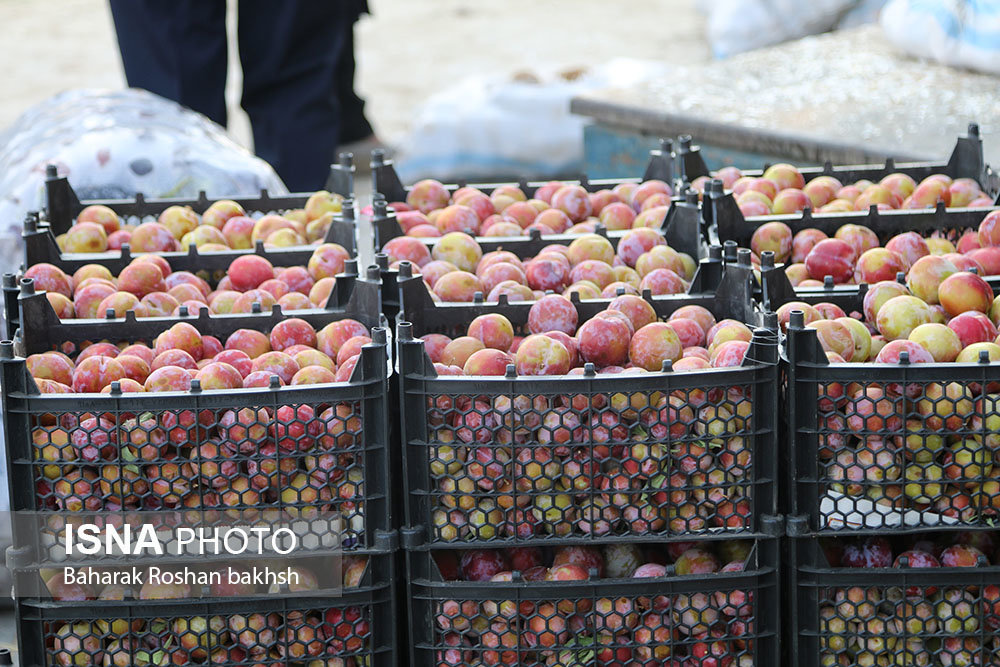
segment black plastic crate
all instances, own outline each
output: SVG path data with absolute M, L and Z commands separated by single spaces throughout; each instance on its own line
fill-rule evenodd
M 371 222 L 375 237 L 376 250 L 380 249 L 390 240 L 404 234 L 388 203 L 405 201 L 409 188 L 402 185 L 391 162 L 384 159 L 384 155 L 378 150 L 373 152 L 373 209 Z M 685 198 L 675 194 L 673 201 L 661 228 L 670 246 L 695 258 L 704 257 L 702 240 L 704 236 L 701 229 L 700 216 L 696 215 L 697 197 L 693 195 Z M 642 178 L 622 179 L 608 179 L 563 181 L 567 184 L 580 185 L 591 192 L 613 187 L 621 183 L 640 183 L 650 179 L 662 180 L 675 189 L 672 144 L 671 140 L 662 140 L 660 150 L 650 151 L 650 158 Z M 558 234 L 541 236 L 536 230 L 531 230 L 528 236 L 506 237 L 476 236 L 477 240 L 485 252 L 502 248 L 524 257 L 532 255 L 546 245 L 553 243 L 568 243 L 578 235 Z M 518 187 L 530 197 L 547 181 L 530 182 L 523 181 L 516 183 L 460 183 L 444 185 L 451 193 L 461 187 L 474 187 L 488 194 L 498 187 L 506 185 Z M 615 243 L 622 231 L 608 232 L 600 225 L 597 232 L 605 234 Z M 421 238 L 424 243 L 433 245 L 435 238 Z M 679 208 L 677 204 L 687 204 L 692 211 Z
M 408 487 L 407 524 L 425 530 L 425 543 L 438 548 L 470 543 L 491 544 L 593 543 L 629 539 L 650 541 L 710 534 L 732 537 L 760 534 L 763 518 L 774 513 L 777 466 L 776 339 L 773 332 L 758 327 L 742 367 L 686 372 L 664 371 L 646 374 L 598 375 L 587 367 L 580 376 L 517 377 L 510 365 L 506 376 L 439 377 L 418 336 L 431 333 L 461 334 L 476 315 L 502 312 L 519 332 L 524 331 L 531 303 L 443 304 L 431 302 L 419 277 L 401 282 L 404 321 L 397 330 L 404 461 Z M 731 266 L 715 296 L 646 297 L 661 320 L 685 305 L 701 305 L 716 314 L 755 324 L 759 316 L 749 298 L 749 263 Z M 604 309 L 611 300 L 575 301 L 581 323 Z M 473 529 L 479 512 L 488 523 L 498 512 L 505 517 L 499 531 Z M 593 527 L 583 519 L 586 509 L 598 520 Z M 539 463 L 537 484 L 528 467 Z
M 994 207 L 970 208 L 946 208 L 942 201 L 933 209 L 903 209 L 880 211 L 874 205 L 867 211 L 835 213 L 814 213 L 808 208 L 800 213 L 760 216 L 744 218 L 732 194 L 721 192 L 721 183 L 714 182 L 704 201 L 703 210 L 706 219 L 715 223 L 708 232 L 713 241 L 720 242 L 734 241 L 741 247 L 749 247 L 754 233 L 760 226 L 772 222 L 784 223 L 795 233 L 808 228 L 819 229 L 831 237 L 844 224 L 854 224 L 869 228 L 875 232 L 882 244 L 893 236 L 905 232 L 916 232 L 926 236 L 933 232 L 945 233 L 955 243 L 963 230 L 977 229 L 984 216 L 998 209 Z
M 1000 403 L 996 400 L 998 365 L 983 352 L 976 363 L 911 363 L 907 354 L 898 364 L 846 363 L 830 364 L 814 329 L 804 328 L 802 315 L 792 312 L 785 343 L 787 419 L 789 506 L 790 525 L 807 534 L 885 533 L 919 533 L 932 528 L 944 531 L 987 530 L 1000 520 L 1000 480 L 993 472 L 995 420 L 1000 418 Z M 863 294 L 856 294 L 837 303 L 846 313 L 862 314 Z
M 380 287 L 377 268 L 369 267 L 366 278 L 358 278 L 356 260 L 346 260 L 345 273 L 338 275 L 325 307 L 284 312 L 276 303 L 268 313 L 255 308 L 250 314 L 210 314 L 204 307 L 194 314 L 182 305 L 178 316 L 137 318 L 134 311 L 128 311 L 123 318 L 61 320 L 43 292 L 35 292 L 33 279 L 21 279 L 20 285 L 11 274 L 4 274 L 2 286 L 8 337 L 14 338 L 19 329 L 24 347 L 23 354 L 49 351 L 63 345 L 108 339 L 116 341 L 151 341 L 157 335 L 179 322 L 190 322 L 204 335 L 227 335 L 236 329 L 247 328 L 266 332 L 289 316 L 305 320 L 315 327 L 321 327 L 335 320 L 347 317 L 358 320 L 369 329 L 382 324 L 380 313 Z
M 676 172 L 674 161 L 673 142 L 669 139 L 660 139 L 660 148 L 649 151 L 649 158 L 641 178 L 619 179 L 589 179 L 585 176 L 564 182 L 570 185 L 580 185 L 590 192 L 612 188 L 620 183 L 640 183 L 647 180 L 661 180 L 672 186 Z M 387 160 L 382 149 L 374 149 L 371 154 L 372 190 L 390 202 L 404 202 L 412 186 L 404 186 L 397 173 L 392 160 Z M 466 186 L 475 188 L 487 194 L 499 187 L 509 185 L 519 187 L 530 199 L 538 188 L 551 181 L 529 181 L 522 179 L 516 182 L 494 183 L 470 182 L 463 180 L 444 186 L 451 192 Z M 383 238 L 382 242 L 402 234 L 402 230 L 397 226 L 394 234 Z
M 477 298 L 472 302 L 437 302 L 418 280 L 421 276 L 413 276 L 410 262 L 400 262 L 397 269 L 381 270 L 380 276 L 383 281 L 383 306 L 388 303 L 397 308 L 397 321 L 408 321 L 416 325 L 416 334 L 451 332 L 464 332 L 463 328 L 476 316 L 493 312 L 499 312 L 510 318 L 509 312 L 515 314 L 512 322 L 516 330 L 524 327 L 533 301 L 510 302 L 504 294 L 496 303 Z M 643 297 L 655 303 L 676 304 L 668 306 L 672 310 L 685 305 L 684 300 L 693 299 L 689 304 L 704 305 L 699 299 L 713 301 L 721 313 L 732 312 L 735 318 L 747 324 L 756 325 L 760 319 L 752 297 L 754 276 L 749 250 L 739 249 L 733 244 L 728 244 L 725 248 L 715 245 L 709 247 L 706 258 L 699 261 L 686 294 L 652 296 L 645 289 Z M 581 299 L 576 292 L 569 297 L 581 314 L 592 316 L 606 307 L 610 299 Z M 386 264 L 385 255 L 378 254 L 375 261 L 380 267 Z M 396 286 L 396 299 L 392 300 L 391 293 L 393 280 Z M 706 305 L 714 313 L 713 307 Z
M 367 556 L 368 563 L 359 583 L 331 594 L 320 590 L 273 594 L 262 591 L 253 597 L 197 599 L 197 595 L 184 599 L 138 600 L 138 591 L 124 591 L 125 599 L 56 602 L 29 598 L 18 601 L 16 611 L 21 667 L 48 667 L 63 665 L 179 666 L 201 664 L 221 667 L 259 665 L 367 665 L 373 667 L 397 667 L 398 638 L 395 624 L 400 610 L 392 587 L 395 580 L 393 553 Z M 314 572 L 321 580 L 325 573 Z
M 793 287 L 786 274 L 787 265 L 774 265 L 773 253 L 768 251 L 763 253 L 761 260 L 759 287 L 759 300 L 766 307 L 773 310 L 788 302 L 799 301 L 812 305 L 823 303 L 832 303 L 843 309 L 847 313 L 855 312 L 860 313 L 864 295 L 870 286 L 866 283 L 854 285 L 836 285 L 830 280 L 824 281 L 823 287 Z M 1000 275 L 982 277 L 995 292 L 1000 292 Z M 895 278 L 901 283 L 905 282 L 905 276 L 899 272 Z
M 305 266 L 317 245 L 308 245 L 285 248 L 265 248 L 262 241 L 258 241 L 253 249 L 235 249 L 201 252 L 194 245 L 183 251 L 133 254 L 129 244 L 123 244 L 122 248 L 101 253 L 64 253 L 58 248 L 53 227 L 38 220 L 35 213 L 29 213 L 24 222 L 22 237 L 25 253 L 25 268 L 41 263 L 53 264 L 70 275 L 83 266 L 94 263 L 106 266 L 115 276 L 137 256 L 143 254 L 155 254 L 164 258 L 174 271 L 207 272 L 224 272 L 235 258 L 248 254 L 256 254 L 264 257 L 277 266 Z M 345 207 L 341 214 L 334 217 L 322 242 L 338 244 L 345 248 L 352 257 L 358 257 L 359 248 L 356 236 L 356 225 L 352 200 L 345 200 Z M 277 205 L 275 200 L 264 198 L 256 201 L 262 207 L 256 210 L 285 210 L 291 207 L 284 203 Z
M 45 328 L 35 334 L 35 341 L 0 342 L 0 364 L 3 368 L 3 421 L 13 510 L 65 518 L 81 512 L 129 516 L 135 511 L 179 513 L 206 511 L 197 521 L 209 528 L 239 519 L 284 522 L 296 519 L 323 520 L 307 526 L 314 549 L 366 550 L 373 547 L 376 532 L 392 528 L 388 409 L 388 342 L 385 328 L 371 328 L 373 341 L 364 347 L 348 382 L 282 387 L 274 376 L 268 387 L 219 391 L 203 390 L 199 381 L 190 379 L 190 390 L 129 393 L 113 382 L 110 394 L 41 393 L 19 353 L 49 351 L 55 345 L 93 340 L 148 342 L 165 327 L 139 322 L 120 321 L 82 333 L 80 338 L 44 338 Z M 203 334 L 224 338 L 240 328 L 267 332 L 282 316 L 274 312 L 270 315 L 189 320 Z M 20 565 L 46 561 L 60 553 L 60 544 L 43 538 L 41 531 L 15 523 L 14 545 L 21 549 Z M 350 317 L 351 310 L 317 316 L 314 321 L 325 324 Z M 339 530 L 340 538 L 331 542 L 330 532 Z M 367 327 L 378 318 L 359 320 Z
M 967 136 L 957 138 L 955 147 L 947 161 L 929 162 L 898 163 L 888 158 L 884 164 L 852 165 L 837 165 L 827 162 L 821 167 L 804 167 L 799 169 L 808 182 L 811 178 L 824 175 L 833 176 L 839 180 L 853 182 L 864 179 L 876 182 L 885 176 L 897 172 L 904 173 L 919 181 L 935 173 L 942 173 L 954 178 L 971 178 L 979 182 L 985 192 L 994 196 L 1000 193 L 1000 177 L 985 163 L 979 125 L 975 123 L 969 123 Z M 678 169 L 682 180 L 690 182 L 699 177 L 710 177 L 710 172 L 700 154 L 699 147 L 690 145 L 690 137 L 683 137 L 678 152 Z M 741 170 L 744 176 L 762 176 L 764 169 L 758 170 Z
M 889 567 L 842 567 L 836 560 L 845 540 L 822 540 L 815 538 L 790 539 L 788 591 L 790 595 L 788 631 L 793 665 L 804 667 L 895 665 L 942 667 L 954 665 L 981 665 L 985 667 L 1000 664 L 1000 643 L 996 642 L 1000 623 L 1000 565 L 985 558 L 972 567 L 930 567 L 925 557 L 902 551 L 914 545 L 896 539 L 891 545 L 894 556 Z M 918 547 L 932 547 L 939 537 L 929 532 L 917 543 Z M 993 533 L 992 540 L 1000 539 L 1000 534 Z
M 36 213 L 29 213 L 24 222 L 22 237 L 25 248 L 25 262 L 21 270 L 43 263 L 51 264 L 70 276 L 85 265 L 96 264 L 104 266 L 116 276 L 138 256 L 153 253 L 167 261 L 173 271 L 186 271 L 206 278 L 214 285 L 226 271 L 231 263 L 242 255 L 254 254 L 263 257 L 277 267 L 306 266 L 317 245 L 267 249 L 259 240 L 254 249 L 201 252 L 193 245 L 187 251 L 133 254 L 127 243 L 120 250 L 91 254 L 75 254 L 63 253 L 59 250 L 52 230 L 46 225 L 40 224 Z M 358 250 L 353 206 L 348 199 L 342 215 L 336 216 L 331 223 L 323 242 L 340 244 L 353 259 L 347 262 L 345 273 L 357 275 Z M 7 337 L 12 338 L 20 323 L 20 316 L 17 305 L 17 295 L 20 289 L 16 274 L 4 273 L 0 285 L 5 298 L 4 313 Z
M 686 201 L 675 201 L 668 211 L 663 231 L 667 245 L 677 251 L 688 255 L 697 261 L 703 258 L 714 259 L 719 257 L 709 255 L 711 248 L 706 245 L 706 238 L 702 234 L 702 226 L 697 202 L 692 196 Z M 514 238 L 476 237 L 477 242 L 484 253 L 501 250 L 514 253 L 519 259 L 525 260 L 537 254 L 545 248 L 554 244 L 568 245 L 579 235 L 550 235 L 542 236 L 533 231 L 531 236 Z M 393 287 L 403 278 L 398 267 L 391 268 L 387 256 L 380 252 L 374 256 L 383 286 L 382 302 L 384 314 L 391 322 L 399 311 L 398 290 Z M 395 212 L 386 208 L 384 201 L 377 201 L 372 225 L 377 228 L 378 220 L 387 220 L 395 224 Z M 607 238 L 616 251 L 623 232 L 609 232 L 601 226 L 595 233 Z M 438 239 L 432 238 L 415 239 L 432 249 Z M 703 291 L 700 285 L 701 279 L 696 276 L 692 284 L 692 291 Z M 736 247 L 732 247 L 731 258 L 735 262 Z
M 678 574 L 661 544 L 641 555 L 628 544 L 611 545 L 619 560 L 613 573 L 591 569 L 584 580 L 538 581 L 539 567 L 520 572 L 509 562 L 496 564 L 507 572 L 497 581 L 457 581 L 433 557 L 451 553 L 409 550 L 410 666 L 423 667 L 446 665 L 641 665 L 768 666 L 780 664 L 780 605 L 778 539 L 749 540 L 743 547 L 749 550 L 741 569 L 701 574 Z M 664 568 L 643 567 L 648 579 L 632 578 L 637 566 L 653 561 Z M 630 569 L 621 567 L 633 560 Z
M 679 252 L 684 252 L 696 259 L 703 256 L 706 237 L 702 231 L 701 215 L 698 210 L 697 196 L 692 194 L 683 198 L 675 197 L 665 217 L 661 231 L 669 245 Z M 503 237 L 475 236 L 484 253 L 496 250 L 507 250 L 521 257 L 531 257 L 549 244 L 567 244 L 578 238 L 579 234 L 556 234 L 542 235 L 536 230 L 531 230 L 529 236 Z M 389 207 L 384 199 L 375 199 L 371 224 L 374 231 L 376 248 L 381 249 L 389 240 L 403 235 L 397 222 L 395 212 Z M 599 225 L 596 232 L 605 236 L 616 246 L 624 231 L 610 231 Z M 431 248 L 440 237 L 412 237 Z
M 123 217 L 147 218 L 154 217 L 167 208 L 174 205 L 189 206 L 200 213 L 207 209 L 215 199 L 227 198 L 223 194 L 211 199 L 202 191 L 196 199 L 168 198 L 148 199 L 139 192 L 133 199 L 81 201 L 65 177 L 58 176 L 56 165 L 46 165 L 46 202 L 45 215 L 55 235 L 65 233 L 72 225 L 78 213 L 88 205 L 102 205 L 107 206 Z M 273 196 L 263 189 L 259 197 L 232 198 L 248 211 L 264 213 L 303 207 L 311 193 L 301 193 Z M 338 156 L 338 163 L 332 164 L 324 189 L 348 199 L 353 198 L 354 175 L 353 154 L 343 153 Z

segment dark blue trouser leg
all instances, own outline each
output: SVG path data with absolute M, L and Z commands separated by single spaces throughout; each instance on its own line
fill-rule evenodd
M 345 36 L 345 44 L 338 64 L 337 77 L 338 100 L 341 106 L 341 112 L 340 116 L 341 124 L 339 144 L 343 145 L 364 139 L 375 134 L 364 113 L 364 102 L 357 94 L 354 87 L 355 71 L 354 38 L 354 21 L 344 26 Z M 363 156 L 366 161 L 368 156 Z
M 340 108 L 337 83 L 338 63 L 345 45 L 345 25 L 351 25 L 356 17 L 345 5 L 338 1 L 289 0 L 240 0 L 238 27 L 240 56 L 244 74 L 242 105 L 250 117 L 257 154 L 272 164 L 291 191 L 307 191 L 322 188 L 340 138 Z
M 128 86 L 145 89 L 181 104 L 205 115 L 224 127 L 227 121 L 224 93 L 227 67 L 226 28 L 225 24 L 226 0 L 110 0 L 111 7 Z

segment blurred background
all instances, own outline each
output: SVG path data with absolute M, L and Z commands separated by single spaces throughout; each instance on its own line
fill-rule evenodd
M 631 175 L 657 137 L 691 133 L 696 141 L 728 134 L 718 164 L 779 158 L 806 164 L 823 157 L 834 160 L 943 157 L 969 121 L 979 121 L 989 156 L 993 144 L 997 78 L 971 72 L 997 68 L 990 41 L 998 14 L 995 2 L 968 3 L 973 9 L 909 0 L 823 0 L 807 3 L 790 0 L 636 0 L 615 8 L 596 2 L 510 0 L 501 4 L 453 0 L 374 0 L 355 26 L 356 88 L 380 144 L 389 148 L 405 181 L 421 178 L 588 175 L 595 178 Z M 54 95 L 72 89 L 122 89 L 125 82 L 109 5 L 105 0 L 65 0 L 53 6 L 33 0 L 0 0 L 0 34 L 12 57 L 5 74 L 9 85 L 0 105 L 0 131 Z M 229 0 L 228 136 L 253 151 L 249 121 L 239 105 L 242 82 L 235 33 L 239 3 Z M 40 167 L 0 149 L 0 175 Z M 177 187 L 162 186 L 148 195 L 178 194 Z M 784 44 L 790 40 L 834 30 L 838 33 Z M 965 31 L 961 19 L 980 28 Z M 364 168 L 368 154 L 355 159 Z
M 940 3 L 941 12 L 924 0 L 700 0 L 635 0 L 610 10 L 605 3 L 568 1 L 483 3 L 466 0 L 374 0 L 355 26 L 356 86 L 377 141 L 353 145 L 360 170 L 365 170 L 372 145 L 386 146 L 405 182 L 428 176 L 441 179 L 564 176 L 619 177 L 632 175 L 660 136 L 695 135 L 712 167 L 737 163 L 748 168 L 779 159 L 805 164 L 901 158 L 943 158 L 970 121 L 979 121 L 988 157 L 997 143 L 995 125 L 997 22 L 997 2 Z M 17 222 L 37 201 L 43 161 L 55 161 L 65 173 L 74 163 L 54 149 L 41 149 L 33 132 L 57 118 L 75 123 L 56 143 L 63 145 L 114 117 L 114 103 L 57 94 L 73 90 L 120 90 L 126 86 L 109 4 L 104 0 L 65 0 L 56 6 L 32 0 L 0 0 L 0 36 L 12 57 L 6 69 L 7 90 L 0 103 L 0 215 Z M 239 104 L 242 81 L 235 32 L 239 2 L 228 0 L 229 68 L 226 87 L 229 138 L 253 151 L 251 127 Z M 148 196 L 181 196 L 217 185 L 213 179 L 165 179 L 143 185 Z M 120 180 L 107 194 L 123 196 L 140 187 Z M 259 178 L 238 185 L 249 193 L 266 183 Z M 369 186 L 359 178 L 358 190 L 363 198 Z
M 524 0 L 490 3 L 467 0 L 373 0 L 371 16 L 364 16 L 356 26 L 358 72 L 356 82 L 379 133 L 392 143 L 400 143 L 411 129 L 414 112 L 435 93 L 442 91 L 471 75 L 529 72 L 542 62 L 568 68 L 597 66 L 619 56 L 692 64 L 711 58 L 705 31 L 705 18 L 692 0 L 637 0 L 614 16 L 614 31 L 607 30 L 608 10 L 604 3 L 561 0 L 541 4 Z M 122 88 L 125 83 L 109 6 L 105 0 L 69 0 L 53 5 L 35 0 L 0 0 L 2 42 L 17 56 L 7 63 L 8 94 L 0 101 L 0 128 L 8 126 L 27 108 L 63 90 L 88 87 Z M 238 108 L 240 74 L 234 40 L 230 40 L 230 76 L 227 87 L 231 118 L 230 133 L 241 144 L 250 146 L 250 134 L 246 116 Z M 229 20 L 234 24 L 237 2 L 229 0 Z

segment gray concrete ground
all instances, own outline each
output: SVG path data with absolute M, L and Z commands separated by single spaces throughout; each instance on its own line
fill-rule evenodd
M 471 74 L 520 72 L 542 64 L 570 67 L 597 65 L 619 55 L 687 64 L 709 59 L 702 16 L 695 9 L 697 0 L 630 0 L 626 3 L 569 0 L 484 2 L 472 0 L 370 0 L 373 16 L 362 19 L 357 28 L 358 84 L 378 133 L 388 142 L 398 142 L 408 130 L 413 110 L 429 95 Z M 3 46 L 3 93 L 0 97 L 0 129 L 6 126 L 29 106 L 63 90 L 80 87 L 122 87 L 124 82 L 110 14 L 105 0 L 0 0 L 0 42 Z M 239 70 L 233 62 L 227 96 L 232 110 L 230 130 L 236 140 L 248 146 L 250 137 L 245 117 L 237 110 Z M 0 610 L 0 647 L 14 644 L 13 614 Z

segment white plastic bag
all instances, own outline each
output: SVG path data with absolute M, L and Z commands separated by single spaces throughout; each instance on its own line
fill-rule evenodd
M 881 13 L 880 23 L 888 39 L 898 47 L 918 57 L 928 58 L 950 65 L 968 68 L 1000 75 L 1000 0 L 890 0 Z
M 708 36 L 714 56 L 724 58 L 739 53 L 826 31 L 836 26 L 844 14 L 858 4 L 858 0 L 714 0 L 708 9 Z
M 44 207 L 45 164 L 56 163 L 60 175 L 66 175 L 80 199 L 128 198 L 140 191 L 148 197 L 195 197 L 203 189 L 210 197 L 254 196 L 264 187 L 276 195 L 288 192 L 271 167 L 228 138 L 224 129 L 197 113 L 146 91 L 134 90 L 74 90 L 61 93 L 25 111 L 10 127 L 0 133 L 0 266 L 9 271 L 21 264 L 20 233 L 24 213 Z
M 613 85 L 625 85 L 662 70 L 662 64 L 626 59 L 616 59 L 604 65 L 570 75 L 564 71 L 535 72 L 513 76 L 473 77 L 432 96 L 416 112 L 411 132 L 402 143 L 395 162 L 402 180 L 408 183 L 423 177 L 447 179 L 524 175 L 537 178 L 580 171 L 583 157 L 582 134 L 587 119 L 570 114 L 569 105 L 571 98 L 585 91 Z

